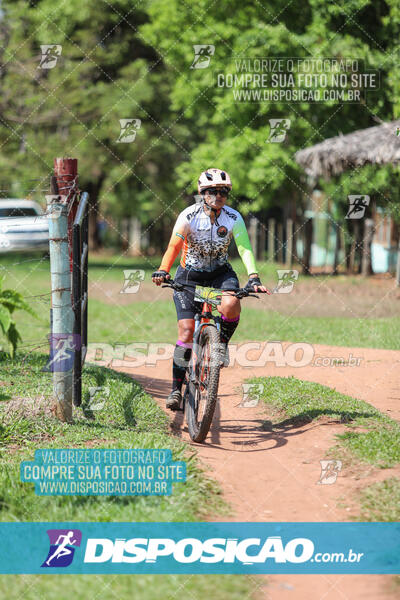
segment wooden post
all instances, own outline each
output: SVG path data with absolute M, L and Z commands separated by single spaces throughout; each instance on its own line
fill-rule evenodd
M 283 262 L 283 226 L 282 222 L 278 222 L 277 227 L 278 250 L 277 253 L 278 262 L 282 264 Z
M 272 262 L 276 261 L 275 260 L 275 226 L 276 224 L 275 219 L 272 218 L 268 220 L 268 259 Z
M 72 227 L 75 217 L 78 205 L 77 198 L 77 193 L 78 189 L 77 180 L 78 175 L 77 170 L 78 166 L 77 159 L 71 158 L 54 158 L 54 175 L 56 179 L 59 194 L 63 196 L 68 207 L 68 240 L 70 256 L 70 269 L 72 273 Z
M 374 221 L 371 219 L 365 219 L 364 224 L 364 231 L 362 249 L 361 268 L 361 272 L 363 276 L 367 276 L 372 273 L 371 256 L 371 246 L 374 230 Z
M 73 315 L 71 293 L 71 280 L 68 235 L 68 205 L 60 200 L 64 196 L 50 196 L 48 207 L 49 238 L 51 279 L 52 321 L 50 344 L 53 351 L 53 356 L 60 350 L 63 339 L 72 341 L 73 325 Z M 56 360 L 51 368 L 53 375 L 53 389 L 56 402 L 56 415 L 63 422 L 72 422 L 72 381 L 73 373 L 72 369 L 73 361 L 71 361 L 71 369 L 67 371 L 60 371 Z M 58 345 L 53 341 L 58 338 Z
M 293 220 L 289 218 L 286 221 L 286 244 L 285 259 L 285 263 L 288 268 L 291 268 L 293 263 Z

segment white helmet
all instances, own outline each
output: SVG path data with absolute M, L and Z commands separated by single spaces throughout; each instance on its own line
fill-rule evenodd
M 203 172 L 202 172 L 198 180 L 198 193 L 205 189 L 212 187 L 219 186 L 225 186 L 232 190 L 232 185 L 230 177 L 228 173 L 219 169 L 215 168 L 210 168 Z

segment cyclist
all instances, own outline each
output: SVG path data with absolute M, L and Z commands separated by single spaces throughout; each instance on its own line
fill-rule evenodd
M 239 212 L 225 205 L 232 186 L 231 179 L 227 172 L 216 168 L 210 168 L 200 174 L 198 181 L 198 189 L 200 202 L 190 206 L 180 213 L 175 224 L 169 244 L 158 270 L 152 274 L 152 281 L 158 286 L 170 278 L 169 272 L 178 254 L 182 250 L 181 260 L 176 272 L 175 281 L 186 284 L 200 285 L 226 290 L 234 290 L 240 287 L 237 276 L 228 260 L 228 247 L 233 236 L 240 256 L 246 268 L 249 278 L 245 288 L 257 292 L 270 292 L 262 284 L 258 275 L 253 253 L 244 221 Z M 178 338 L 174 352 L 172 390 L 166 402 L 167 409 L 178 410 L 182 399 L 181 390 L 187 365 L 190 359 L 195 325 L 194 316 L 198 310 L 194 301 L 194 287 L 180 291 L 173 291 L 178 321 Z M 221 305 L 217 307 L 222 319 L 220 335 L 222 343 L 221 361 L 224 366 L 229 365 L 228 343 L 238 325 L 240 316 L 240 300 L 230 294 L 223 294 Z

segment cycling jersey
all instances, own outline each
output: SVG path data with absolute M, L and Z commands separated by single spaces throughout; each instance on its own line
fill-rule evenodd
M 228 249 L 232 236 L 235 242 L 240 256 L 247 270 L 248 275 L 257 272 L 255 261 L 244 220 L 238 211 L 227 206 L 222 207 L 220 213 L 211 224 L 210 216 L 204 211 L 204 204 L 194 204 L 182 211 L 177 218 L 167 250 L 162 260 L 160 269 L 169 272 L 178 254 L 182 250 L 180 265 L 185 269 L 211 272 L 228 263 Z

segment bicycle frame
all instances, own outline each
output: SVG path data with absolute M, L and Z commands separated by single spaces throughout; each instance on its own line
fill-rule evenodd
M 220 370 L 225 361 L 221 354 L 224 349 L 221 345 L 220 333 L 222 320 L 221 316 L 213 314 L 213 309 L 218 307 L 221 303 L 222 290 L 202 286 L 206 288 L 203 292 L 194 292 L 194 297 L 201 305 L 201 312 L 195 312 L 194 318 L 195 324 L 191 357 L 185 373 L 183 400 L 183 408 L 191 439 L 196 442 L 204 442 L 211 426 L 217 401 Z M 225 290 L 234 294 L 239 299 L 249 296 L 258 297 L 254 292 L 241 288 L 237 290 Z M 163 287 L 171 287 L 175 290 L 181 291 L 186 285 L 172 280 L 166 283 Z M 199 410 L 201 416 L 199 421 Z
M 196 382 L 196 367 L 198 359 L 198 341 L 202 330 L 206 325 L 210 325 L 211 321 L 214 321 L 217 330 L 220 331 L 220 317 L 212 315 L 212 305 L 206 302 L 204 302 L 202 306 L 202 312 L 195 315 L 195 328 L 193 336 L 193 344 L 191 358 L 188 367 L 188 376 L 191 381 Z

